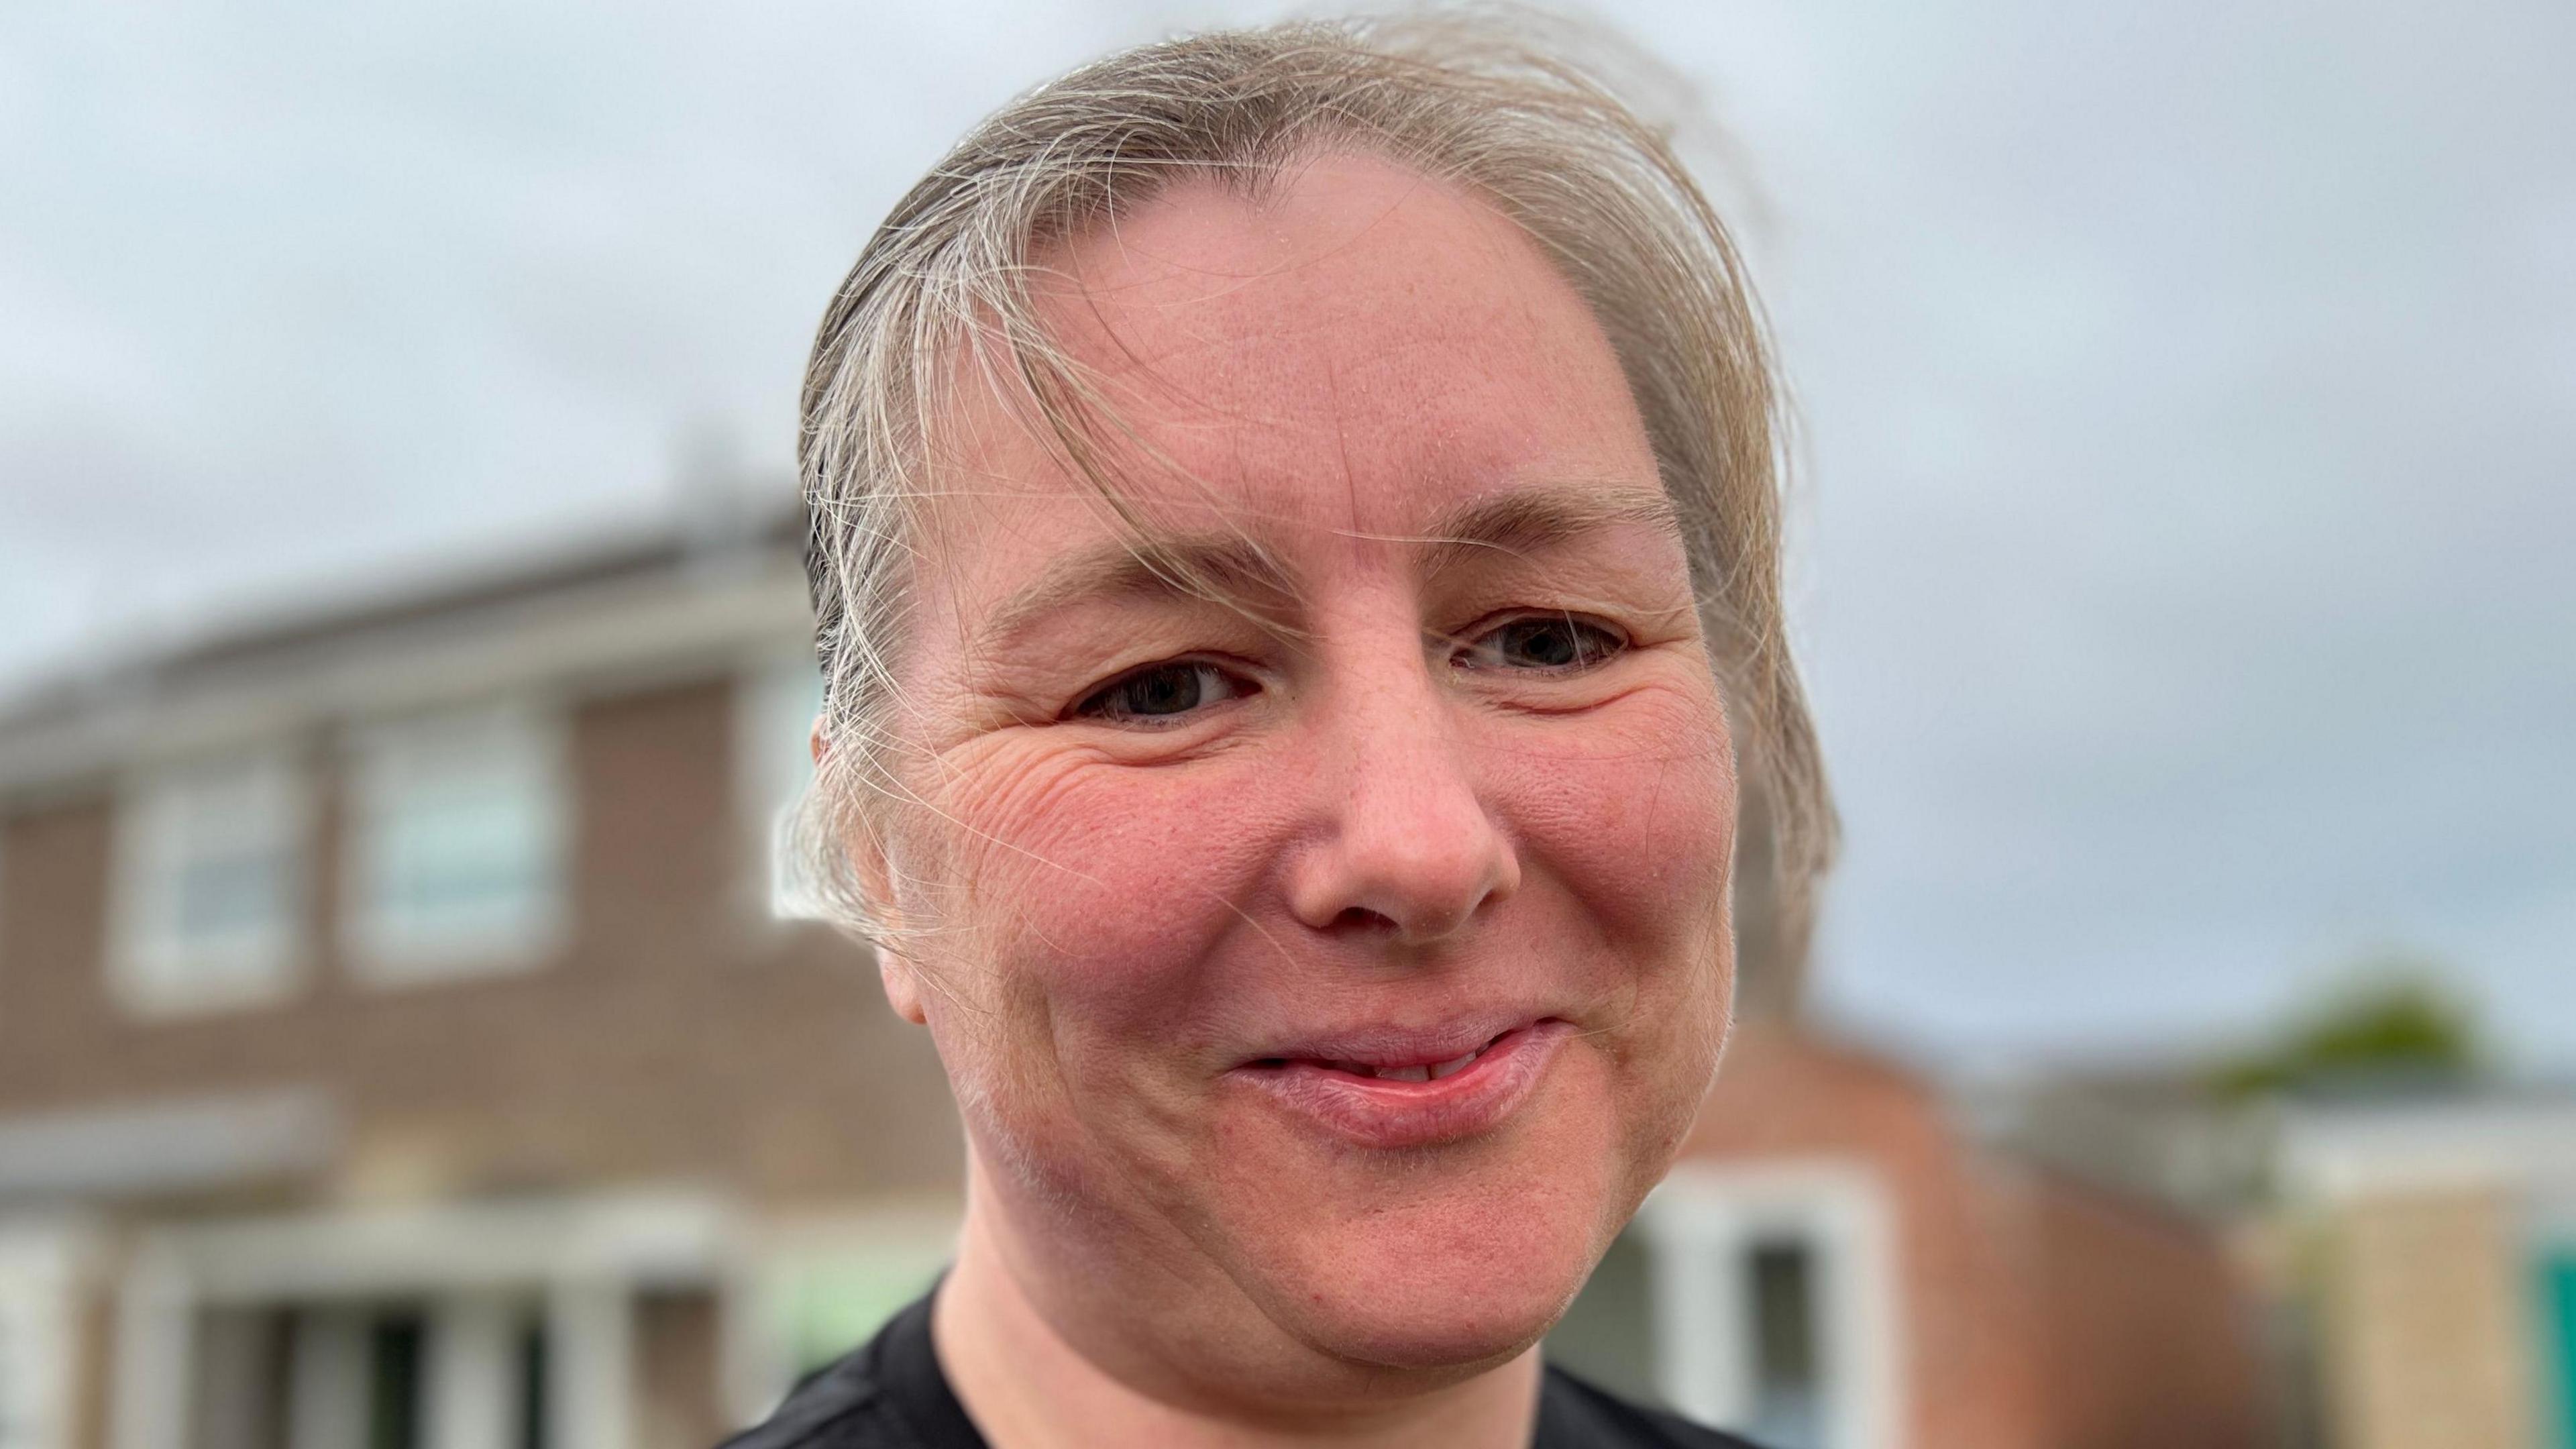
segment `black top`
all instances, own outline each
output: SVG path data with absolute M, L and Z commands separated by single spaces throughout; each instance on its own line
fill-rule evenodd
M 932 1346 L 930 1298 L 926 1296 L 899 1313 L 872 1341 L 807 1378 L 768 1421 L 728 1441 L 721 1449 L 990 1449 L 952 1390 Z M 1630 1405 L 1550 1365 L 1544 1372 L 1533 1449 L 1754 1449 L 1741 1440 L 1661 1412 Z

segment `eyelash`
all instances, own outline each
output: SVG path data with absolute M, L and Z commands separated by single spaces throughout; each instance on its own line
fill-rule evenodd
M 1205 660 L 1177 659 L 1154 663 L 1129 672 L 1086 694 L 1068 712 L 1068 718 L 1085 718 L 1160 729 L 1208 706 L 1259 692 L 1259 686 L 1220 664 Z M 1495 622 L 1475 636 L 1461 640 L 1450 656 L 1451 667 L 1475 670 L 1514 669 L 1511 664 L 1472 658 L 1509 630 L 1523 625 L 1560 626 L 1576 633 L 1575 659 L 1523 667 L 1523 672 L 1561 676 L 1585 672 L 1626 651 L 1631 642 L 1618 631 L 1598 622 L 1565 613 L 1515 615 Z M 1136 710 L 1132 696 L 1122 708 L 1118 696 L 1150 681 L 1169 680 L 1186 673 L 1187 698 L 1169 710 Z M 1218 699 L 1201 698 L 1211 691 L 1222 692 Z
M 1204 660 L 1183 659 L 1162 661 L 1133 670 L 1084 696 L 1070 711 L 1071 717 L 1099 719 L 1157 729 L 1197 711 L 1204 703 L 1197 695 L 1212 681 L 1229 692 L 1225 698 L 1239 698 L 1258 691 L 1258 686 L 1220 665 Z M 1186 673 L 1193 693 L 1184 707 L 1164 712 L 1143 712 L 1113 707 L 1114 697 L 1145 682 Z
M 1626 651 L 1631 641 L 1621 632 L 1601 622 L 1564 612 L 1520 614 L 1491 622 L 1480 634 L 1460 641 L 1460 648 L 1450 657 L 1454 668 L 1485 669 L 1513 667 L 1489 661 L 1471 661 L 1470 657 L 1508 630 L 1524 625 L 1559 626 L 1576 633 L 1576 657 L 1565 662 L 1528 667 L 1526 672 L 1563 676 L 1585 672 Z

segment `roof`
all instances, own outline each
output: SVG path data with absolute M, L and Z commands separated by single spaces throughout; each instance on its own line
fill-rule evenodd
M 496 559 L 336 600 L 308 598 L 266 617 L 236 618 L 184 642 L 82 666 L 0 701 L 0 792 L 17 792 L 96 774 L 135 759 L 185 753 L 320 718 L 361 716 L 546 681 L 578 688 L 582 680 L 704 664 L 758 648 L 811 646 L 811 617 L 801 570 L 802 516 L 791 508 L 746 505 L 603 535 L 581 545 Z

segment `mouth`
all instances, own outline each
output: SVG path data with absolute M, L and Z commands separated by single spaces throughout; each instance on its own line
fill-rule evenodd
M 1552 1016 L 1485 1033 L 1412 1035 L 1389 1033 L 1344 1038 L 1306 1053 L 1256 1058 L 1227 1074 L 1261 1092 L 1305 1126 L 1357 1145 L 1386 1148 L 1427 1146 L 1490 1132 L 1502 1126 L 1533 1095 L 1556 1049 L 1574 1031 L 1570 1024 Z
M 1496 1034 L 1458 1055 L 1441 1060 L 1368 1060 L 1356 1058 L 1274 1057 L 1259 1059 L 1249 1065 L 1256 1070 L 1285 1070 L 1293 1067 L 1330 1072 L 1379 1081 L 1419 1083 L 1444 1080 L 1474 1066 L 1485 1054 L 1521 1028 L 1514 1028 Z

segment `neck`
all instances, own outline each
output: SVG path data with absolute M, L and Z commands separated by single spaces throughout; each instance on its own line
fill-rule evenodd
M 951 1386 L 993 1449 L 1078 1449 L 1105 1444 L 1151 1444 L 1186 1449 L 1524 1449 L 1533 1433 L 1540 1362 L 1536 1347 L 1464 1382 L 1441 1383 L 1411 1397 L 1319 1406 L 1311 1413 L 1284 1415 L 1274 1406 L 1245 1404 L 1234 1410 L 1218 1400 L 1196 1397 L 1187 1403 L 1139 1387 L 1100 1366 L 1052 1323 L 1016 1266 L 1027 1259 L 1006 1250 L 1004 1225 L 994 1221 L 988 1193 L 971 1192 L 957 1263 L 944 1280 L 933 1309 L 933 1342 Z

